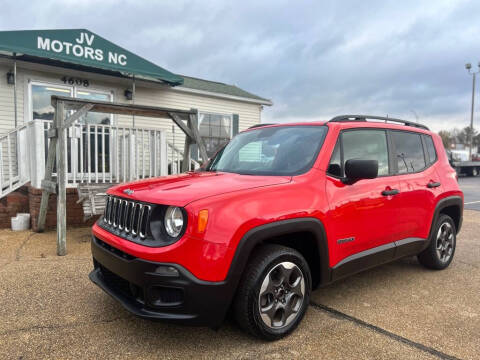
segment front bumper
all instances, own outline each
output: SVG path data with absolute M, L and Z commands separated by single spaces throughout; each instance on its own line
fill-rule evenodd
M 136 315 L 146 319 L 173 321 L 187 324 L 217 327 L 222 323 L 233 296 L 234 288 L 228 281 L 216 282 L 210 282 L 199 280 L 187 270 L 178 264 L 166 264 L 147 261 L 127 254 L 115 248 L 93 236 L 91 244 L 94 266 L 94 270 L 90 273 L 89 278 L 107 293 L 122 304 L 127 310 Z M 179 272 L 175 275 L 164 275 L 156 271 L 163 266 L 172 267 Z

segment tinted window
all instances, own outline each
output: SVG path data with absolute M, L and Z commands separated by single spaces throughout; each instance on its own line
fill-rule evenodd
M 389 171 L 388 152 L 386 136 L 386 132 L 382 130 L 356 130 L 352 131 L 344 131 L 341 136 L 341 141 L 343 148 L 343 159 L 340 161 L 340 150 L 338 142 L 334 150 L 328 170 L 329 173 L 336 176 L 344 176 L 344 165 L 346 161 L 352 159 L 373 160 L 377 160 L 379 166 L 378 175 L 388 175 Z
M 207 171 L 220 171 L 251 175 L 293 175 L 302 173 L 311 168 L 322 144 L 327 130 L 326 126 L 283 126 L 281 127 L 260 128 L 242 133 L 234 137 L 230 143 L 212 159 Z
M 392 131 L 392 137 L 395 144 L 398 169 L 399 174 L 419 171 L 426 167 L 425 159 L 420 134 L 410 133 L 398 131 Z
M 429 164 L 431 164 L 435 162 L 437 158 L 437 156 L 435 148 L 432 137 L 428 135 L 424 135 L 424 138 L 426 146 L 429 159 Z

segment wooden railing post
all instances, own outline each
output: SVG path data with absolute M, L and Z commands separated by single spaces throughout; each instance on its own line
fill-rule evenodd
M 208 157 L 205 144 L 199 132 L 198 117 L 198 110 L 196 109 L 191 109 L 191 110 L 194 114 L 189 115 L 189 125 L 192 131 L 194 137 L 194 141 L 198 146 L 199 151 L 202 159 L 202 162 L 206 162 L 208 159 Z
M 56 193 L 56 184 L 54 185 L 52 181 L 53 177 L 53 170 L 55 162 L 55 157 L 56 147 L 58 139 L 58 135 L 56 127 L 56 120 L 55 120 L 52 127 L 49 131 L 48 134 L 50 141 L 48 149 L 47 160 L 45 168 L 45 172 L 44 179 L 41 184 L 42 190 L 42 195 L 37 226 L 38 232 L 43 232 L 45 228 L 45 224 L 47 211 L 48 207 L 48 202 L 50 193 Z M 57 110 L 55 112 L 55 119 L 58 115 Z
M 186 134 L 185 137 L 184 149 L 183 160 L 181 167 L 181 171 L 182 173 L 186 172 L 190 170 L 190 147 L 193 141 L 193 140 L 189 134 Z M 189 118 L 187 122 L 187 126 L 191 129 L 191 119 Z
M 29 123 L 27 128 L 28 132 L 27 140 L 29 144 L 29 154 L 30 176 L 31 186 L 38 189 L 41 188 L 41 182 L 45 175 L 45 135 L 44 122 L 40 120 L 34 120 Z
M 131 181 L 137 178 L 139 174 L 136 173 L 137 166 L 136 162 L 140 160 L 136 158 L 136 137 L 132 128 L 129 131 L 128 142 L 129 140 L 128 147 L 128 159 L 127 166 L 129 167 L 128 172 L 128 180 Z M 143 142 L 142 144 L 142 149 L 143 147 Z
M 159 143 L 160 151 L 160 155 L 159 153 L 160 159 L 160 175 L 163 176 L 168 175 L 168 147 L 166 135 L 165 131 L 160 131 L 159 137 L 160 139 L 160 145 Z M 173 168 L 173 160 L 172 162 L 172 170 Z M 172 153 L 173 155 L 173 151 L 172 149 Z
M 61 256 L 66 255 L 66 185 L 67 181 L 66 174 L 66 132 L 67 130 L 64 125 L 64 103 L 58 100 L 56 110 L 57 115 L 55 118 L 58 140 L 56 146 L 57 170 L 57 182 L 58 186 L 57 195 L 57 255 Z

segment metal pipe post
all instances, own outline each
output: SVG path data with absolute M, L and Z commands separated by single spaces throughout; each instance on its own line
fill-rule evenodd
M 475 90 L 476 74 L 477 73 L 473 72 L 472 87 L 472 92 L 471 111 L 470 127 L 469 152 L 469 159 L 471 162 L 472 158 L 473 138 L 473 127 L 474 107 L 474 102 Z

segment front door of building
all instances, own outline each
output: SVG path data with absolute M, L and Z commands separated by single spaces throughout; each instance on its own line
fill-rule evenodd
M 110 143 L 112 116 L 108 114 L 89 112 L 70 128 L 68 134 L 67 149 L 68 153 L 67 160 L 68 179 L 76 181 L 90 181 L 94 177 L 99 176 L 109 180 L 112 167 Z M 48 152 L 48 143 L 47 130 L 52 124 L 55 110 L 51 104 L 51 95 L 72 97 L 91 100 L 112 102 L 113 98 L 112 93 L 81 88 L 74 86 L 32 82 L 30 88 L 30 101 L 32 120 L 43 122 L 45 133 L 45 158 Z

